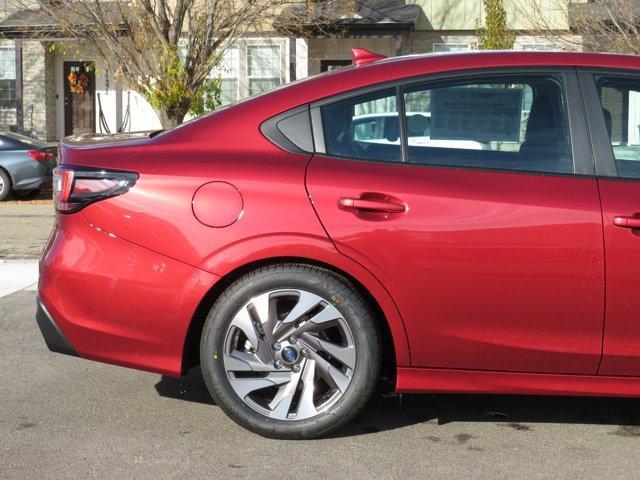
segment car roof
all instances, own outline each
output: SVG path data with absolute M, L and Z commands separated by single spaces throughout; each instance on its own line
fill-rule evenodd
M 211 122 L 216 123 L 218 119 L 255 117 L 256 121 L 261 122 L 285 111 L 365 88 L 384 88 L 400 81 L 420 81 L 424 76 L 453 73 L 515 68 L 552 68 L 562 69 L 580 67 L 595 69 L 612 69 L 640 71 L 640 56 L 596 53 L 536 51 L 466 51 L 460 52 L 434 53 L 385 58 L 361 65 L 344 67 L 293 82 L 257 96 L 248 98 L 227 108 L 220 109 L 210 115 L 196 119 L 193 123 L 184 124 L 174 130 L 178 135 L 199 137 L 198 129 Z
M 470 60 L 492 61 L 498 59 L 504 59 L 512 63 L 518 63 L 523 66 L 531 65 L 566 66 L 583 66 L 605 68 L 629 68 L 629 62 L 635 64 L 635 68 L 640 68 L 640 57 L 635 55 L 587 52 L 535 50 L 468 50 L 466 51 L 444 52 L 436 52 L 390 57 L 372 62 L 367 65 L 438 59 L 448 60 L 453 64 L 458 63 L 462 68 Z

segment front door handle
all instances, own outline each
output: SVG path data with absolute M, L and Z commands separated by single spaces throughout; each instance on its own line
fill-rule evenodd
M 617 216 L 613 218 L 613 225 L 623 228 L 640 229 L 640 218 L 625 216 Z
M 358 210 L 367 212 L 382 213 L 404 213 L 407 209 L 406 205 L 389 201 L 364 199 L 360 198 L 344 197 L 339 199 L 339 207 L 346 210 Z

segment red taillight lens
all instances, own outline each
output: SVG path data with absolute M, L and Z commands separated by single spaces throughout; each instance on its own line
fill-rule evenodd
M 38 161 L 47 161 L 52 160 L 55 156 L 54 152 L 48 151 L 37 150 L 33 150 L 31 151 L 27 151 L 27 155 L 32 158 Z
M 138 173 L 128 172 L 100 170 L 84 167 L 74 167 L 63 165 L 55 168 L 53 172 L 53 191 L 56 210 L 61 213 L 71 213 L 76 212 L 91 203 L 122 194 L 129 190 L 135 183 L 138 177 Z

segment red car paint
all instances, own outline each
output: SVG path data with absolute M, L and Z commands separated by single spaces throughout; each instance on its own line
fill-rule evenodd
M 62 164 L 138 173 L 137 182 L 127 193 L 90 204 L 76 213 L 59 215 L 53 235 L 41 261 L 40 299 L 70 343 L 81 357 L 179 376 L 187 366 L 185 353 L 197 340 L 198 315 L 233 276 L 257 263 L 294 259 L 327 265 L 352 277 L 377 302 L 391 331 L 400 392 L 435 391 L 556 394 L 640 395 L 640 323 L 635 321 L 640 240 L 635 230 L 613 226 L 613 217 L 640 213 L 637 182 L 575 175 L 556 176 L 356 161 L 284 151 L 261 133 L 261 124 L 282 112 L 348 91 L 408 78 L 473 70 L 579 67 L 588 70 L 611 69 L 640 72 L 639 57 L 588 54 L 502 52 L 409 57 L 378 61 L 308 79 L 240 103 L 157 136 L 64 141 L 61 147 Z M 351 208 L 355 202 L 386 202 L 403 208 L 363 217 Z M 215 208 L 206 204 L 220 198 Z

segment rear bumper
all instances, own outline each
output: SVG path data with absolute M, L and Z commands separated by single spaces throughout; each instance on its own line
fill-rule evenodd
M 37 305 L 36 320 L 46 344 L 50 351 L 75 356 L 79 356 L 66 338 L 57 325 L 38 297 L 36 298 Z
M 31 190 L 45 188 L 51 186 L 52 182 L 52 169 L 50 165 L 35 161 L 31 161 L 28 165 L 22 164 L 21 168 L 16 169 L 10 172 L 12 176 L 13 186 L 13 190 Z
M 42 305 L 39 323 L 49 347 L 52 351 L 72 352 L 83 358 L 175 376 L 183 374 L 183 354 L 188 330 L 199 304 L 217 280 L 217 276 L 165 256 L 117 237 L 90 224 L 81 213 L 59 216 L 52 236 L 40 262 L 39 299 Z

